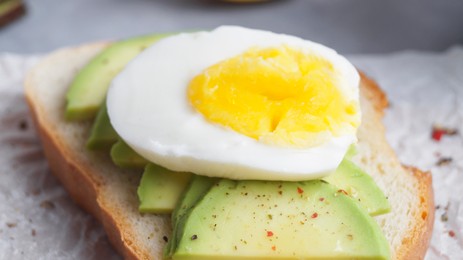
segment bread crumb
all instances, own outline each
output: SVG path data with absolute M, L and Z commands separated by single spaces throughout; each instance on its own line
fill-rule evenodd
M 447 222 L 448 221 L 448 217 L 446 213 L 445 213 L 441 215 L 441 221 L 443 222 Z
M 40 207 L 46 209 L 54 209 L 55 207 L 54 203 L 50 201 L 46 200 L 45 200 L 40 203 Z
M 17 223 L 13 223 L 9 222 L 11 223 L 6 223 L 7 227 L 9 228 L 13 228 L 17 226 Z
M 18 126 L 20 130 L 24 131 L 27 130 L 28 126 L 27 121 L 23 120 L 20 121 Z
M 438 166 L 444 166 L 450 164 L 453 160 L 453 158 L 449 157 L 443 157 L 439 159 L 436 164 Z

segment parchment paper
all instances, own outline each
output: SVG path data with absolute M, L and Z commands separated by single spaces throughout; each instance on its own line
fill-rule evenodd
M 385 55 L 353 56 L 349 57 L 357 67 L 365 71 L 378 82 L 388 95 L 391 105 L 387 111 L 385 119 L 388 140 L 403 162 L 432 172 L 437 210 L 432 241 L 426 259 L 463 259 L 463 65 L 463 47 L 455 47 L 443 53 L 430 53 L 409 51 Z M 34 56 L 24 56 L 4 53 L 0 57 L 0 259 L 120 259 L 111 247 L 100 225 L 90 216 L 75 206 L 59 183 L 50 173 L 33 126 L 23 97 L 22 82 L 25 73 L 39 58 Z M 433 126 L 437 125 L 459 131 L 455 134 L 444 134 L 439 142 L 431 138 Z

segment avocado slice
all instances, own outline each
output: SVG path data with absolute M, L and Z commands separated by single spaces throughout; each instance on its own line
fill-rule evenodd
M 96 150 L 109 149 L 112 145 L 118 141 L 119 137 L 118 135 L 112 126 L 110 122 L 109 116 L 107 111 L 106 102 L 104 101 L 101 105 L 98 112 L 97 116 L 94 121 L 89 138 L 86 145 L 89 150 Z
M 172 222 L 175 223 L 183 216 L 187 213 L 187 211 L 191 208 L 209 191 L 212 186 L 221 179 L 204 176 L 197 175 L 193 175 L 190 182 L 188 186 L 185 190 L 174 210 L 172 214 Z
M 174 210 L 179 198 L 186 187 L 191 177 L 191 173 L 179 172 L 173 172 L 151 163 L 146 166 L 137 191 L 140 202 L 139 211 L 143 213 L 170 213 Z
M 358 149 L 356 144 L 351 144 L 348 149 L 344 157 L 344 159 L 350 159 L 357 154 L 358 154 Z
M 189 213 L 192 207 L 200 200 L 204 197 L 214 184 L 215 184 L 221 179 L 197 175 L 193 175 L 190 182 L 184 192 L 181 198 L 178 202 L 172 214 L 172 226 L 176 227 L 180 220 L 182 218 Z M 174 232 L 164 250 L 164 257 L 168 258 L 174 253 L 173 251 L 175 248 L 177 238 Z M 174 230 L 180 230 L 179 226 L 178 228 L 174 228 Z
M 371 216 L 381 215 L 390 212 L 391 207 L 386 197 L 382 191 L 377 185 L 371 176 L 366 173 L 360 168 L 348 159 L 344 159 L 334 173 L 324 178 L 324 180 L 337 187 L 340 192 L 345 192 L 355 200 L 363 207 L 364 207 Z
M 146 48 L 167 35 L 150 35 L 148 36 L 143 36 L 121 41 L 114 43 L 104 50 L 89 62 L 76 76 L 71 84 L 66 96 L 67 102 L 65 114 L 66 119 L 71 120 L 82 120 L 94 118 L 105 97 L 111 81 L 126 65 L 130 61 Z
M 338 192 L 336 187 L 323 181 L 291 182 L 245 181 L 235 181 L 223 179 L 214 186 L 210 190 L 191 210 L 191 212 L 182 218 L 184 228 L 178 234 L 178 241 L 172 257 L 174 260 L 221 259 L 327 259 L 390 259 L 390 255 L 388 243 L 374 219 L 350 197 Z
M 89 150 L 103 150 L 111 148 L 110 151 L 111 157 L 113 161 L 118 167 L 125 168 L 135 168 L 142 169 L 147 165 L 148 161 L 139 155 L 130 147 L 126 143 L 120 139 L 118 135 L 112 126 L 107 111 L 106 102 L 104 101 L 99 110 L 97 116 L 94 121 L 89 138 L 86 145 Z
M 118 140 L 112 147 L 110 153 L 112 160 L 114 164 L 121 168 L 127 168 L 142 169 L 150 162 L 138 154 L 129 146 L 122 140 Z

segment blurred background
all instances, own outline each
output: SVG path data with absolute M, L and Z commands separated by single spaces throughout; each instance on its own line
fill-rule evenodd
M 386 53 L 394 51 L 409 49 L 441 51 L 458 44 L 463 44 L 463 0 L 276 0 L 244 4 L 199 0 L 73 0 L 62 1 L 52 0 L 25 0 L 26 14 L 14 21 L 0 28 L 0 50 L 19 53 L 31 53 L 46 52 L 64 46 L 105 39 L 115 39 L 156 32 L 173 32 L 186 30 L 209 29 L 225 24 L 238 25 L 296 35 L 325 44 L 345 54 L 372 53 Z M 11 0 L 0 0 L 6 2 Z

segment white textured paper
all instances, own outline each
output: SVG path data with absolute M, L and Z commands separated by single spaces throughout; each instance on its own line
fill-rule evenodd
M 436 218 L 431 246 L 426 259 L 463 259 L 463 76 L 463 47 L 455 47 L 443 53 L 403 52 L 387 55 L 349 56 L 355 64 L 378 82 L 388 95 L 391 105 L 386 114 L 385 120 L 388 140 L 403 162 L 432 172 L 436 206 Z M 37 137 L 34 131 L 23 96 L 22 82 L 25 71 L 37 61 L 36 57 L 7 54 L 0 54 L 0 259 L 119 259 L 118 255 L 111 248 L 101 226 L 91 217 L 75 206 L 57 180 L 50 174 Z M 460 134 L 443 137 L 439 143 L 431 138 L 432 126 L 437 124 L 445 127 L 458 129 Z M 453 158 L 449 164 L 441 166 L 436 165 L 440 158 Z
M 93 218 L 74 205 L 65 191 L 60 185 L 55 177 L 50 174 L 25 102 L 22 85 L 25 71 L 35 63 L 38 58 L 4 54 L 0 54 L 0 259 L 120 259 L 111 247 L 100 224 Z

